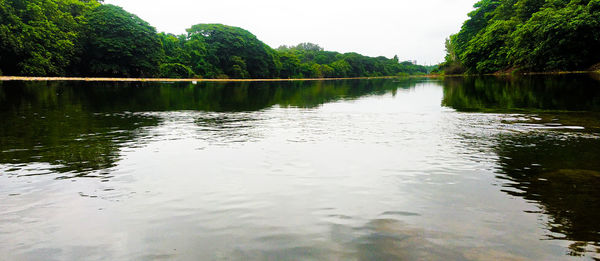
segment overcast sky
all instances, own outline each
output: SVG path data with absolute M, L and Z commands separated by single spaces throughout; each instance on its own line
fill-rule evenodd
M 342 0 L 309 0 L 295 1 L 273 0 L 214 0 L 210 1 L 194 0 L 106 0 L 105 3 L 117 5 L 147 21 L 159 31 L 177 34 L 184 33 L 186 28 L 199 23 L 218 23 L 241 27 L 251 32 L 264 42 L 274 48 L 283 45 L 293 45 L 303 42 L 310 42 L 318 44 L 327 50 L 342 52 L 355 52 L 370 56 L 385 56 L 390 58 L 397 54 L 401 60 L 416 60 L 420 64 L 434 64 L 442 61 L 445 54 L 444 47 L 445 38 L 458 31 L 477 0 L 374 0 L 364 1 Z

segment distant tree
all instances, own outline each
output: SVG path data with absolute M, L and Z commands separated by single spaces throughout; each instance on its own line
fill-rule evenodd
M 342 59 L 331 63 L 331 66 L 336 77 L 348 77 L 348 74 L 351 70 L 352 69 L 349 63 L 346 61 Z
M 187 63 L 192 70 L 198 75 L 209 78 L 216 78 L 220 75 L 224 74 L 222 69 L 215 65 L 211 64 L 208 60 L 208 52 L 207 45 L 202 37 L 195 37 L 189 38 L 186 36 L 183 40 L 179 39 L 183 42 L 183 50 L 185 54 L 184 56 L 189 58 L 189 62 Z M 182 59 L 177 60 L 181 63 L 185 63 L 186 62 Z
M 300 74 L 300 61 L 297 55 L 293 53 L 287 52 L 280 52 L 278 56 L 280 61 L 281 67 L 279 77 L 284 78 L 297 78 L 302 77 L 298 74 Z M 280 48 L 278 48 L 278 50 L 283 50 Z
M 320 66 L 320 72 L 322 76 L 323 77 L 327 78 L 334 77 L 335 75 L 335 70 L 330 66 L 326 64 Z
M 245 60 L 238 56 L 232 56 L 231 55 L 230 60 L 232 67 L 230 71 L 230 76 L 236 78 L 241 78 L 241 79 L 250 77 L 250 75 L 247 70 L 247 66 Z
M 84 54 L 81 65 L 86 75 L 101 76 L 136 77 L 154 77 L 159 75 L 159 66 L 165 55 L 155 28 L 135 15 L 127 12 L 120 7 L 112 5 L 103 5 L 90 12 L 85 28 Z
M 306 51 L 313 51 L 317 52 L 325 50 L 323 48 L 316 44 L 305 42 L 307 43 L 301 43 L 295 46 L 290 48 L 290 49 Z
M 251 33 L 241 28 L 217 24 L 199 24 L 193 26 L 187 30 L 189 42 L 193 42 L 188 47 L 198 48 L 197 61 L 210 68 L 203 69 L 205 76 L 212 76 L 216 74 L 223 73 L 229 76 L 233 76 L 259 78 L 270 78 L 278 76 L 280 67 L 279 60 L 275 51 L 259 40 Z M 199 65 L 195 69 L 201 69 Z
M 194 76 L 194 72 L 188 67 L 182 64 L 176 63 L 165 63 L 160 65 L 160 77 L 163 78 L 193 78 Z
M 192 26 L 184 35 L 159 33 L 145 21 L 117 6 L 104 4 L 99 0 L 0 0 L 0 73 L 12 75 L 59 76 L 72 75 L 118 77 L 153 77 L 157 76 L 173 78 L 203 77 L 210 78 L 273 78 L 326 77 L 350 77 L 395 75 L 399 73 L 419 73 L 428 69 L 411 63 L 400 63 L 397 56 L 391 59 L 384 57 L 369 57 L 354 53 L 343 54 L 325 50 L 317 44 L 303 43 L 293 46 L 281 46 L 275 51 L 245 29 L 218 24 L 200 24 Z
M 324 77 L 324 76 L 321 70 L 321 65 L 320 65 L 316 63 L 312 63 L 310 67 L 311 72 L 310 75 L 311 78 L 320 78 Z
M 179 63 L 189 65 L 191 61 L 191 58 L 188 52 L 185 51 L 186 36 L 182 35 L 178 36 L 171 34 L 167 34 L 162 32 L 158 34 L 165 56 L 164 62 L 169 63 Z
M 342 55 L 343 59 L 349 64 L 351 69 L 348 73 L 349 78 L 350 77 L 354 77 L 369 76 L 369 72 L 367 66 L 367 61 L 366 57 L 361 55 L 357 53 L 347 53 Z

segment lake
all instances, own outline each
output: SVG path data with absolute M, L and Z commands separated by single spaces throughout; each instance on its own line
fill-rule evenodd
M 0 260 L 595 260 L 600 259 L 600 76 L 583 74 L 508 78 L 495 77 L 277 82 L 197 83 L 0 82 Z

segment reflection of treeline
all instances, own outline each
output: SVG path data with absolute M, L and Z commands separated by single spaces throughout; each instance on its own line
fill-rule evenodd
M 582 111 L 600 111 L 600 82 L 586 75 L 559 75 L 557 76 L 543 76 L 509 77 L 505 78 L 497 77 L 446 77 L 443 82 L 444 88 L 443 105 L 462 111 L 491 111 L 532 110 L 559 110 Z
M 447 55 L 445 61 L 440 68 L 448 73 L 489 73 L 513 69 L 529 71 L 584 70 L 599 70 L 594 64 L 600 63 L 600 0 L 480 0 L 474 5 L 475 10 L 468 14 L 469 18 L 463 25 L 460 32 L 450 37 L 446 43 Z
M 77 106 L 81 110 L 93 112 L 156 111 L 180 110 L 221 111 L 247 111 L 260 110 L 275 105 L 309 108 L 340 99 L 350 99 L 372 94 L 384 94 L 400 88 L 408 88 L 412 87 L 422 80 L 418 79 L 407 79 L 396 81 L 382 79 L 376 80 L 303 81 L 287 82 L 203 82 L 198 84 L 188 83 L 154 83 L 150 82 L 126 83 L 84 82 L 80 83 L 56 82 L 5 82 L 4 87 L 0 89 L 0 110 L 13 110 L 33 103 L 49 107 L 55 107 L 62 103 L 72 104 L 64 106 Z
M 496 150 L 499 157 L 500 171 L 498 178 L 504 180 L 505 193 L 539 203 L 543 213 L 549 216 L 547 227 L 549 232 L 547 238 L 568 240 L 577 242 L 570 246 L 571 254 L 579 255 L 584 253 L 587 244 L 591 244 L 600 251 L 600 210 L 600 162 L 597 157 L 600 153 L 600 141 L 596 139 L 570 138 L 566 139 L 552 138 L 546 135 L 525 134 L 521 135 L 504 135 L 500 137 L 499 145 Z M 524 147 L 523 144 L 532 144 Z
M 3 121 L 0 125 L 0 164 L 20 164 L 33 162 L 50 163 L 55 171 L 77 175 L 95 170 L 99 170 L 112 167 L 118 157 L 120 143 L 127 142 L 137 135 L 137 131 L 140 127 L 156 125 L 158 122 L 156 118 L 131 114 L 96 114 L 88 111 L 77 92 L 64 88 L 58 83 L 49 83 L 38 89 L 32 83 L 25 86 L 5 86 L 13 84 L 0 82 L 0 117 Z
M 262 42 L 249 32 L 240 28 L 216 24 L 200 24 L 191 26 L 184 35 L 157 34 L 155 28 L 136 16 L 116 6 L 104 4 L 96 0 L 0 0 L 0 74 L 40 76 L 78 76 L 153 77 L 189 78 L 193 77 L 214 78 L 279 78 L 386 76 L 404 74 L 427 73 L 427 68 L 407 62 L 400 63 L 397 57 L 390 59 L 383 57 L 368 57 L 354 53 L 341 54 L 336 52 L 327 52 L 314 44 L 303 44 L 290 48 L 273 49 Z
M 129 143 L 142 135 L 140 128 L 157 125 L 160 121 L 157 117 L 144 115 L 137 112 L 182 110 L 221 111 L 232 112 L 261 110 L 275 105 L 308 108 L 341 99 L 353 99 L 364 95 L 383 94 L 395 91 L 399 88 L 408 88 L 416 84 L 421 80 L 413 79 L 406 79 L 399 82 L 388 80 L 367 80 L 288 82 L 203 83 L 197 85 L 190 83 L 181 83 L 169 84 L 165 83 L 47 82 L 0 82 L 0 117 L 3 121 L 0 125 L 0 164 L 18 164 L 34 162 L 43 162 L 53 164 L 56 171 L 87 175 L 91 172 L 112 167 L 119 158 L 118 152 L 123 143 Z

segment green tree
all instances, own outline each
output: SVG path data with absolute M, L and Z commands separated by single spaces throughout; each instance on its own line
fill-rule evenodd
M 515 27 L 515 23 L 512 21 L 498 20 L 500 21 L 495 21 L 484 29 L 470 41 L 466 49 L 462 54 L 461 58 L 463 64 L 469 68 L 471 72 L 489 73 L 506 69 L 510 66 L 508 55 L 511 40 L 510 35 Z
M 99 5 L 97 1 L 59 0 L 50 1 L 44 0 L 0 0 L 0 70 L 12 75 L 59 76 L 67 74 L 72 62 L 77 59 L 78 47 L 81 34 L 80 27 L 83 21 L 83 16 L 90 10 Z
M 235 78 L 248 78 L 251 76 L 250 75 L 247 70 L 247 66 L 245 62 L 241 57 L 237 56 L 231 56 L 230 58 L 232 66 L 230 73 L 231 76 Z
M 218 75 L 224 74 L 222 70 L 208 61 L 208 54 L 207 45 L 202 37 L 191 37 L 189 40 L 187 36 L 184 40 L 184 51 L 187 57 L 189 55 L 189 65 L 197 75 L 209 78 L 217 78 Z
M 600 1 L 591 1 L 586 5 L 577 4 L 574 0 L 564 8 L 548 8 L 536 13 L 513 34 L 515 43 L 511 53 L 511 57 L 515 64 L 529 70 L 544 70 L 585 69 L 600 61 L 600 10 Z
M 331 66 L 334 72 L 334 75 L 337 77 L 347 77 L 352 68 L 348 62 L 342 59 L 331 63 Z
M 184 35 L 177 36 L 172 34 L 167 34 L 163 32 L 158 34 L 165 56 L 164 62 L 169 63 L 179 63 L 184 64 L 189 66 L 191 62 L 191 58 L 189 53 L 185 49 L 186 36 Z
M 469 18 L 462 27 L 459 33 L 451 36 L 447 48 L 447 54 L 446 61 L 439 66 L 451 74 L 458 68 L 463 65 L 469 73 L 488 73 L 511 69 L 522 69 L 528 71 L 584 70 L 600 62 L 600 0 L 482 0 L 475 5 L 476 10 L 469 14 Z
M 160 77 L 163 78 L 190 78 L 194 77 L 194 73 L 189 67 L 182 64 L 176 63 L 165 63 L 160 65 Z
M 137 16 L 127 12 L 120 7 L 112 5 L 102 5 L 91 12 L 85 27 L 85 39 L 84 48 L 85 52 L 81 65 L 86 75 L 101 76 L 134 77 L 153 77 L 159 74 L 159 66 L 164 56 L 160 40 L 154 28 Z
M 491 13 L 500 5 L 500 1 L 492 0 L 482 0 L 473 5 L 476 9 L 468 14 L 469 18 L 462 26 L 460 32 L 455 35 L 451 36 L 451 40 L 456 47 L 455 52 L 460 56 L 467 46 L 470 40 L 476 36 L 480 31 L 486 27 L 488 23 L 492 18 L 493 14 Z
M 319 52 L 325 50 L 317 44 L 310 43 L 308 42 L 304 42 L 306 43 L 301 43 L 291 48 L 292 49 L 296 50 L 309 51 Z
M 193 46 L 199 49 L 197 57 L 200 63 L 210 68 L 204 69 L 202 73 L 206 76 L 213 76 L 221 73 L 231 76 L 235 75 L 256 78 L 268 78 L 277 77 L 281 66 L 274 50 L 259 40 L 251 33 L 241 28 L 217 24 L 199 24 L 193 26 L 187 30 L 189 40 L 194 43 Z M 242 72 L 245 64 L 247 74 Z
M 282 78 L 299 78 L 300 76 L 300 61 L 297 55 L 293 53 L 289 52 L 280 52 L 278 56 L 280 60 L 281 67 L 279 77 Z
M 183 36 L 163 33 L 157 34 L 154 28 L 138 17 L 114 5 L 104 5 L 98 0 L 0 0 L 0 72 L 11 75 L 60 76 L 74 75 L 114 77 L 153 77 L 157 76 L 181 78 L 194 77 L 223 78 L 257 78 L 344 77 L 377 76 L 427 72 L 425 67 L 399 61 L 397 57 L 390 59 L 383 57 L 369 57 L 354 53 L 343 54 L 324 50 L 321 46 L 311 43 L 302 43 L 295 46 L 282 46 L 275 51 L 245 29 L 217 24 L 201 24 L 192 26 Z

